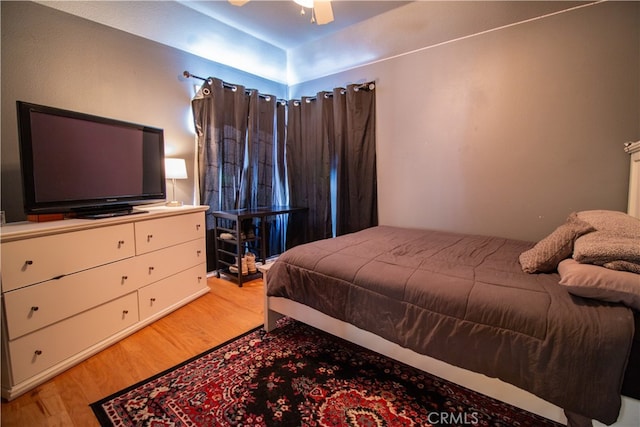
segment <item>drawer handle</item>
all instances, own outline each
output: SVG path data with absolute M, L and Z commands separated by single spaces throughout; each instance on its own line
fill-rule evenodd
M 32 311 L 34 312 L 39 310 L 39 307 L 37 306 L 32 306 L 31 308 L 31 312 Z
M 202 251 L 201 250 L 197 250 L 197 256 L 199 257 L 201 255 Z
M 34 354 L 35 356 L 39 356 L 42 355 L 42 351 L 40 350 L 35 350 Z
M 156 298 L 150 298 L 151 305 L 152 304 L 156 301 Z
M 128 276 L 124 275 L 121 278 L 121 284 L 123 284 L 127 281 L 125 280 L 128 280 Z
M 147 236 L 147 241 L 150 242 L 153 237 L 153 236 L 154 235 L 150 234 L 148 235 Z
M 201 225 L 202 224 L 196 224 L 196 230 L 198 230 L 199 232 Z
M 128 310 L 123 310 L 123 315 L 126 315 L 130 312 Z
M 26 260 L 21 269 L 22 272 L 26 271 L 29 266 L 33 265 L 33 261 L 31 260 Z
M 150 266 L 149 269 L 149 274 L 150 274 L 154 271 L 154 267 L 152 266 Z
M 125 241 L 124 240 L 120 240 L 119 242 L 118 240 L 118 249 L 122 247 L 125 243 Z
M 202 279 L 202 276 L 198 276 L 198 281 L 199 283 Z

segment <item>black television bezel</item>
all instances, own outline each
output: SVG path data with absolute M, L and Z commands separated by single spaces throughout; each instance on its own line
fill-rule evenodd
M 18 121 L 18 135 L 22 183 L 24 211 L 26 215 L 57 213 L 84 216 L 98 215 L 111 212 L 132 213 L 134 206 L 164 202 L 166 198 L 166 181 L 164 165 L 164 130 L 160 128 L 74 111 L 22 101 L 16 101 Z M 159 135 L 160 183 L 161 192 L 148 193 L 125 196 L 44 202 L 37 202 L 34 178 L 33 150 L 31 130 L 31 112 L 36 112 L 89 121 L 93 122 L 142 130 L 144 132 L 151 132 Z

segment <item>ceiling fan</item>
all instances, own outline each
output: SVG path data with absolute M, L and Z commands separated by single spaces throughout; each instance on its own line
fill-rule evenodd
M 312 10 L 311 22 L 319 25 L 323 25 L 332 22 L 334 19 L 333 12 L 331 4 L 331 0 L 292 0 L 296 3 L 302 6 L 301 14 L 305 14 L 305 8 L 308 8 Z M 233 6 L 242 6 L 251 0 L 228 0 Z

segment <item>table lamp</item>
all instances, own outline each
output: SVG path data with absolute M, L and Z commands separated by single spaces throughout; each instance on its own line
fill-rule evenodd
M 183 204 L 181 201 L 177 201 L 175 195 L 175 179 L 187 179 L 186 163 L 184 159 L 170 158 L 165 158 L 165 171 L 166 179 L 172 179 L 172 184 L 173 190 L 172 201 L 168 201 L 165 206 L 174 207 L 179 207 Z

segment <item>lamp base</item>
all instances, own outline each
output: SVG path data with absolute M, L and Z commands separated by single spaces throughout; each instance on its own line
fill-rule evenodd
M 173 200 L 175 201 L 170 201 L 166 202 L 165 206 L 170 207 L 182 207 L 183 205 L 184 204 L 180 201 L 177 201 Z

